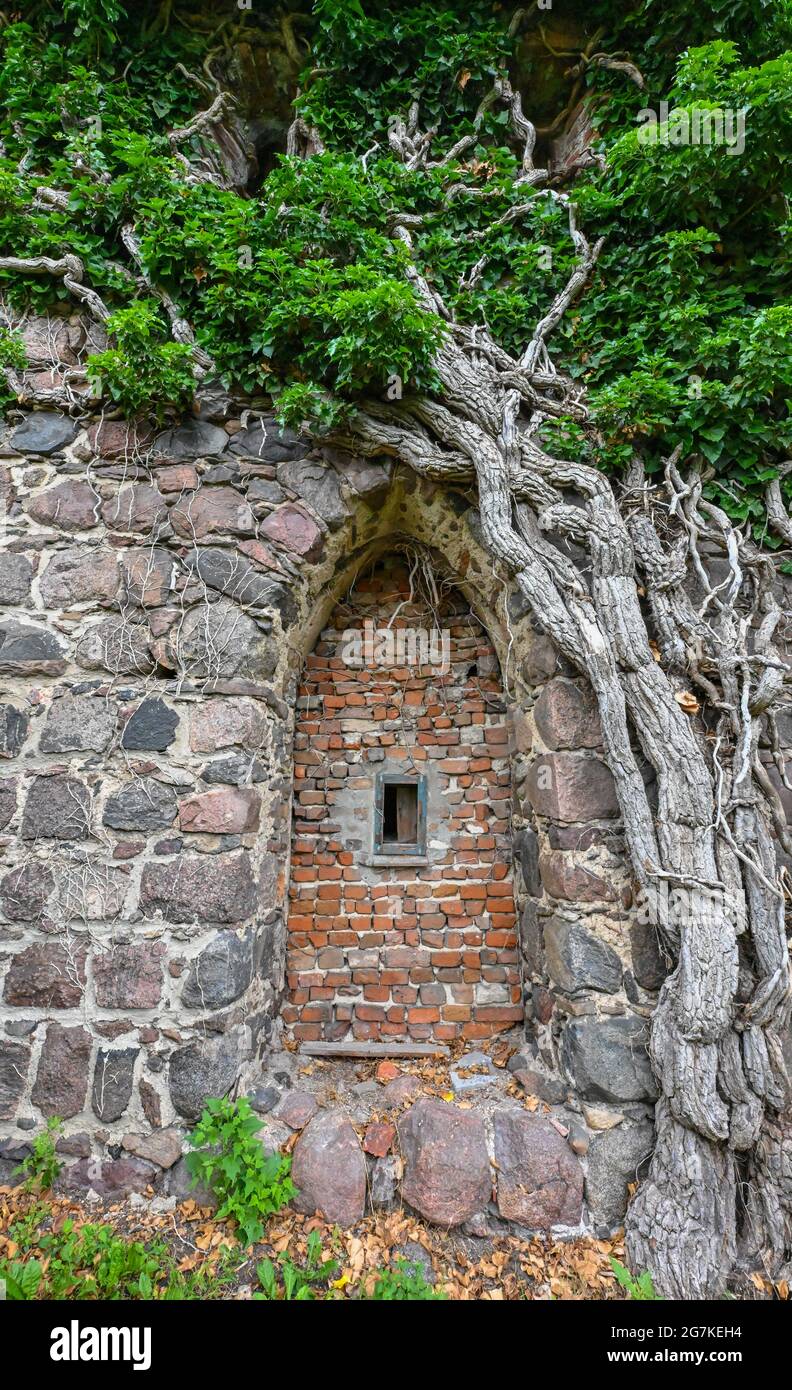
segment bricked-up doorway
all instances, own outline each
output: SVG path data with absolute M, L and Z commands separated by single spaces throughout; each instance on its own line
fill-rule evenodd
M 522 1013 L 510 837 L 511 783 L 506 708 L 494 649 L 460 591 L 438 582 L 419 552 L 389 555 L 359 575 L 347 600 L 337 606 L 307 662 L 298 696 L 294 748 L 294 806 L 287 950 L 288 998 L 282 1013 L 287 1029 L 300 1041 L 443 1041 L 486 1038 L 521 1021 Z

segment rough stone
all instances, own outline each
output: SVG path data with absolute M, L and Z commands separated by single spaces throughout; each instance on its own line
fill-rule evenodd
M 182 1142 L 180 1134 L 175 1129 L 165 1129 L 152 1134 L 126 1134 L 122 1140 L 123 1148 L 137 1157 L 152 1163 L 163 1169 L 170 1169 L 180 1159 L 182 1152 Z
M 246 608 L 256 612 L 275 607 L 282 593 L 282 585 L 268 573 L 263 573 L 257 568 L 240 557 L 238 552 L 217 547 L 197 549 L 190 557 L 190 564 L 200 578 L 208 587 L 224 594 Z
M 276 1086 L 265 1086 L 252 1089 L 248 1093 L 248 1098 L 253 1109 L 259 1114 L 267 1114 L 273 1110 L 281 1098 L 281 1091 Z
M 324 541 L 323 534 L 311 516 L 301 508 L 290 503 L 285 503 L 267 516 L 260 526 L 260 532 L 266 539 L 277 543 L 293 554 L 309 560 L 318 559 L 322 552 Z
M 460 1057 L 449 1070 L 452 1090 L 457 1094 L 462 1094 L 489 1086 L 498 1072 L 488 1055 L 481 1052 L 473 1052 Z
M 384 1104 L 389 1107 L 395 1107 L 413 1099 L 420 1094 L 422 1088 L 420 1080 L 417 1076 L 410 1074 L 404 1074 L 395 1077 L 385 1085 L 382 1095 Z
M 235 1038 L 225 1035 L 218 1038 L 195 1042 L 177 1050 L 171 1055 L 169 1067 L 169 1084 L 172 1103 L 178 1114 L 190 1119 L 198 1119 L 206 1100 L 223 1096 L 227 1093 L 236 1079 L 238 1067 L 238 1045 Z
M 49 838 L 70 841 L 87 839 L 90 833 L 91 796 L 87 787 L 78 779 L 66 776 L 56 775 L 34 777 L 27 795 L 20 833 L 23 839 Z
M 215 1210 L 219 1203 L 208 1185 L 195 1179 L 188 1168 L 185 1158 L 181 1157 L 167 1173 L 166 1182 L 167 1192 L 179 1202 L 194 1200 L 198 1206 L 204 1209 Z
M 647 1027 L 644 1020 L 630 1016 L 603 1019 L 588 1017 L 568 1022 L 564 1033 L 562 1053 L 564 1064 L 579 1098 L 584 1100 L 614 1102 L 653 1099 L 657 1093 L 647 1050 Z
M 12 704 L 0 704 L 0 758 L 8 759 L 13 758 L 20 752 L 27 734 L 29 723 L 27 714 Z
M 580 1163 L 562 1137 L 545 1117 L 520 1110 L 498 1110 L 493 1117 L 494 1152 L 497 1169 L 497 1198 L 499 1215 L 529 1228 L 546 1231 L 555 1226 L 577 1226 L 582 1218 L 583 1174 Z
M 252 788 L 219 788 L 184 798 L 179 805 L 179 823 L 181 831 L 217 834 L 231 834 L 252 832 L 258 828 L 260 809 L 260 794 Z
M 182 1004 L 187 1008 L 212 1009 L 223 1007 L 240 997 L 251 983 L 253 972 L 253 932 L 248 932 L 240 938 L 233 930 L 218 933 L 193 962 L 182 993 Z
M 117 1199 L 135 1193 L 144 1193 L 155 1181 L 158 1169 L 138 1157 L 103 1160 L 92 1158 L 82 1159 L 64 1169 L 56 1180 L 55 1187 L 56 1191 L 68 1194 L 79 1194 L 92 1190 L 100 1197 L 107 1199 Z
M 515 836 L 513 842 L 513 852 L 520 865 L 527 894 L 535 897 L 541 895 L 542 887 L 539 875 L 539 859 L 538 838 L 534 830 L 528 827 L 524 827 Z
M 178 644 L 179 657 L 188 677 L 194 680 L 209 680 L 221 678 L 246 678 L 258 681 L 270 679 L 276 669 L 278 657 L 277 650 L 253 620 L 229 600 L 222 599 L 206 608 L 200 607 L 189 612 L 180 630 Z
M 370 1201 L 373 1209 L 388 1211 L 393 1210 L 397 1202 L 397 1187 L 401 1171 L 401 1162 L 395 1155 L 389 1155 L 377 1159 L 372 1163 L 370 1181 Z
M 334 449 L 326 449 L 323 453 L 338 471 L 340 475 L 356 494 L 365 500 L 370 507 L 375 508 L 384 502 L 389 492 L 392 475 L 392 465 L 388 462 L 370 462 L 345 451 Z
M 89 484 L 77 479 L 66 479 L 37 493 L 26 502 L 26 508 L 30 516 L 42 525 L 55 527 L 61 530 L 79 532 L 91 529 L 97 525 L 100 499 Z
M 546 746 L 552 750 L 598 747 L 602 739 L 595 698 L 591 690 L 581 688 L 573 682 L 564 678 L 556 678 L 545 685 L 538 696 L 533 711 L 537 730 Z
M 242 854 L 183 856 L 176 866 L 169 863 L 149 863 L 144 867 L 141 885 L 141 907 L 149 914 L 160 911 L 165 919 L 172 922 L 202 921 L 233 924 L 242 922 L 252 915 L 256 902 L 256 892 L 248 855 Z
M 240 745 L 251 750 L 262 746 L 266 732 L 266 720 L 260 706 L 250 699 L 241 698 L 208 699 L 193 708 L 190 719 L 190 747 L 195 752 L 214 752 L 227 746 Z
M 293 1130 L 300 1130 L 304 1128 L 317 1112 L 319 1108 L 316 1098 L 311 1092 L 299 1090 L 289 1090 L 284 1096 L 274 1112 L 275 1118 L 289 1126 Z
M 31 563 L 26 555 L 7 551 L 0 552 L 0 604 L 11 605 L 25 602 L 29 594 L 33 571 Z
M 174 742 L 179 721 L 179 715 L 158 697 L 151 697 L 142 701 L 125 725 L 121 741 L 122 748 L 129 750 L 165 751 Z
M 288 428 L 279 428 L 276 421 L 271 418 L 266 418 L 238 431 L 233 437 L 231 443 L 231 452 L 240 456 L 254 457 L 262 461 L 275 464 L 288 459 L 305 457 L 309 450 L 309 444 L 294 431 Z
M 282 485 L 298 495 L 333 530 L 342 525 L 349 513 L 342 497 L 338 476 L 334 471 L 314 459 L 295 459 L 278 465 L 278 479 Z
M 171 510 L 170 517 L 173 527 L 177 534 L 188 539 L 199 541 L 212 534 L 254 535 L 256 528 L 253 512 L 244 495 L 230 486 L 204 487 L 195 492 L 181 497 Z
M 158 489 L 148 484 L 134 483 L 123 486 L 114 497 L 104 502 L 101 508 L 102 519 L 111 531 L 149 535 L 154 531 L 158 532 L 168 518 L 168 509 Z
M 88 750 L 98 752 L 105 752 L 113 737 L 116 726 L 116 707 L 114 702 L 102 696 L 80 695 L 66 695 L 52 701 L 39 742 L 39 750 L 43 753 L 57 753 Z
M 31 1096 L 32 1100 L 45 1117 L 58 1116 L 66 1120 L 78 1114 L 84 1107 L 88 1084 L 88 1074 L 91 1052 L 91 1038 L 87 1030 L 80 1026 L 66 1027 L 56 1023 L 49 1023 Z
M 302 1133 L 294 1149 L 291 1175 L 298 1194 L 294 1201 L 296 1210 L 311 1215 L 319 1211 L 328 1222 L 347 1228 L 353 1225 L 364 1216 L 367 1173 L 365 1159 L 356 1134 L 349 1120 L 338 1112 L 328 1111 L 316 1114 Z
M 223 429 L 206 421 L 192 418 L 177 427 L 165 431 L 157 436 L 154 446 L 154 456 L 175 462 L 220 454 L 225 450 L 228 444 L 228 436 Z
M 21 1043 L 0 1039 L 0 1120 L 10 1120 L 14 1118 L 18 1104 L 24 1094 L 30 1058 L 30 1048 Z
M 363 1147 L 366 1153 L 378 1158 L 384 1158 L 392 1147 L 396 1134 L 396 1127 L 392 1123 L 384 1122 L 373 1122 L 368 1125 L 364 1136 Z
M 632 969 L 636 980 L 643 989 L 654 991 L 659 989 L 671 968 L 671 962 L 665 960 L 660 945 L 657 930 L 650 922 L 633 921 L 630 926 L 630 942 Z
M 540 815 L 566 822 L 573 822 L 613 818 L 620 813 L 612 776 L 606 765 L 597 758 L 571 752 L 561 752 L 541 756 L 532 763 L 526 779 L 526 789 L 533 808 Z
M 651 1122 L 634 1124 L 626 1121 L 617 1127 L 594 1135 L 589 1146 L 586 1181 L 586 1198 L 591 1219 L 597 1229 L 604 1228 L 611 1231 L 622 1223 L 626 1212 L 628 1200 L 628 1185 L 635 1182 L 644 1174 L 653 1147 L 654 1133 Z
M 128 601 L 146 608 L 155 608 L 166 603 L 173 588 L 174 572 L 174 556 L 164 549 L 147 546 L 141 549 L 122 552 L 121 559 L 125 585 L 125 596 Z
M 120 459 L 131 462 L 138 455 L 146 450 L 153 438 L 153 432 L 145 418 L 114 420 L 105 419 L 88 427 L 88 442 L 95 456 L 112 461 Z
M 54 889 L 54 882 L 51 871 L 44 862 L 31 861 L 9 871 L 0 881 L 0 901 L 5 915 L 12 921 L 38 921 L 44 916 L 48 901 Z
M 516 1069 L 513 1074 L 528 1095 L 535 1096 L 549 1104 L 562 1104 L 566 1099 L 570 1088 L 560 1078 L 534 1064 Z
M 398 1132 L 405 1168 L 402 1190 L 403 1199 L 429 1222 L 446 1227 L 457 1226 L 474 1215 L 489 1200 L 491 1193 L 491 1177 L 483 1120 L 477 1112 L 460 1110 L 449 1104 L 426 1097 L 418 1100 L 399 1120 Z
M 617 953 L 580 925 L 553 917 L 544 926 L 544 953 L 547 970 L 554 984 L 562 991 L 573 994 L 586 988 L 614 994 L 619 989 L 622 979 L 622 965 Z
M 109 603 L 116 597 L 120 582 L 120 574 L 115 553 L 83 546 L 55 551 L 39 581 L 40 593 L 45 605 L 49 609 L 67 608 L 73 604 L 86 602 Z
M 101 1121 L 108 1123 L 119 1119 L 126 1110 L 132 1095 L 135 1063 L 140 1049 L 135 1047 L 114 1050 L 99 1048 L 96 1057 L 92 1093 L 92 1105 L 94 1112 Z
M 5 829 L 10 823 L 16 813 L 17 805 L 17 789 L 18 785 L 16 777 L 0 779 L 0 830 Z
M 66 667 L 66 654 L 64 645 L 57 635 L 40 624 L 5 617 L 0 623 L 0 675 L 62 674 Z
M 117 830 L 150 831 L 165 828 L 172 824 L 177 812 L 177 801 L 173 789 L 152 778 L 139 778 L 125 784 L 107 800 L 103 815 L 103 824 Z
M 552 850 L 540 855 L 539 866 L 543 887 L 550 896 L 569 902 L 577 903 L 603 901 L 608 902 L 616 901 L 617 893 L 613 882 L 586 864 L 578 862 L 569 854 L 560 850 Z
M 81 636 L 76 648 L 75 657 L 77 664 L 86 669 L 107 671 L 115 675 L 148 675 L 154 670 L 154 663 L 149 647 L 150 634 L 147 626 L 116 617 L 107 617 L 89 627 Z
M 293 1137 L 293 1132 L 286 1124 L 276 1120 L 269 1115 L 261 1127 L 257 1132 L 256 1137 L 262 1145 L 263 1152 L 267 1157 L 280 1152 L 283 1148 Z
M 114 944 L 110 950 L 95 953 L 93 957 L 93 974 L 96 1000 L 98 1007 L 113 1009 L 146 1009 L 155 1007 L 160 1001 L 163 979 L 163 962 L 166 951 L 163 942 L 148 941 L 126 945 Z
M 20 453 L 27 453 L 49 455 L 61 450 L 73 441 L 79 428 L 77 422 L 57 412 L 35 411 L 28 415 L 22 423 L 17 426 L 12 435 L 12 445 Z
M 69 951 L 57 942 L 36 942 L 14 955 L 6 977 L 3 997 L 6 1003 L 17 1006 L 39 1008 L 44 1010 L 77 1007 L 81 1002 L 85 981 L 85 965 L 86 955 L 84 950 Z

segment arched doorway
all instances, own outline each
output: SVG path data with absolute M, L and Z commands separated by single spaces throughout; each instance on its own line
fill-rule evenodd
M 442 1042 L 488 1038 L 522 1020 L 520 966 L 511 861 L 511 776 L 507 713 L 495 649 L 463 594 L 436 574 L 426 551 L 411 545 L 381 557 L 358 572 L 349 595 L 336 606 L 307 661 L 297 700 L 294 746 L 294 786 L 287 942 L 287 999 L 281 1016 L 291 1034 L 302 1042 Z

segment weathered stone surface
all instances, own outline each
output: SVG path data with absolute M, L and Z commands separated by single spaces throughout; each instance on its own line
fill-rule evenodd
M 229 600 L 223 599 L 209 606 L 191 610 L 179 631 L 178 651 L 181 662 L 189 678 L 203 680 L 217 678 L 246 678 L 254 680 L 269 680 L 277 665 L 277 650 L 267 635 L 261 631 L 254 621 Z
M 570 1087 L 558 1077 L 554 1075 L 536 1062 L 532 1061 L 524 1066 L 515 1069 L 513 1074 L 528 1095 L 535 1096 L 549 1104 L 561 1104 L 566 1100 Z
M 644 1175 L 653 1146 L 654 1132 L 651 1123 L 634 1123 L 625 1121 L 617 1127 L 594 1135 L 589 1147 L 585 1190 L 590 1217 L 596 1228 L 606 1228 L 610 1231 L 621 1224 L 626 1212 L 628 1200 L 628 1185 L 635 1182 Z
M 281 1097 L 281 1091 L 275 1086 L 259 1086 L 247 1092 L 251 1106 L 257 1113 L 262 1115 L 270 1113 L 278 1103 Z
M 100 499 L 92 487 L 84 481 L 70 478 L 48 487 L 26 501 L 26 509 L 31 517 L 42 525 L 55 527 L 67 531 L 85 531 L 98 525 Z
M 154 454 L 160 458 L 165 458 L 178 462 L 182 460 L 221 454 L 228 444 L 228 436 L 223 429 L 207 421 L 191 418 L 179 426 L 168 430 L 158 435 L 154 445 Z
M 32 365 L 48 366 L 55 362 L 76 364 L 75 348 L 79 345 L 83 335 L 80 327 L 56 316 L 45 315 L 28 315 L 17 331 L 23 342 L 28 363 Z M 68 418 L 58 413 L 55 418 L 62 420 Z
M 323 534 L 311 516 L 301 508 L 290 503 L 285 503 L 270 514 L 260 525 L 260 532 L 267 539 L 282 545 L 286 550 L 298 556 L 311 560 L 318 559 L 324 546 Z
M 392 476 L 392 464 L 388 462 L 371 462 L 342 450 L 334 449 L 325 449 L 323 454 L 337 470 L 340 476 L 357 495 L 364 499 L 371 508 L 376 507 L 384 502 L 389 490 Z
M 571 902 L 616 901 L 618 895 L 613 882 L 594 868 L 580 862 L 562 850 L 552 850 L 540 855 L 539 866 L 542 883 L 549 896 Z
M 139 778 L 125 784 L 107 800 L 103 815 L 103 824 L 118 830 L 131 830 L 148 831 L 165 828 L 172 824 L 177 812 L 177 800 L 172 788 L 152 778 Z
M 49 899 L 55 885 L 51 871 L 44 862 L 30 861 L 7 872 L 0 881 L 0 901 L 5 915 L 12 921 L 36 921 L 43 917 Z
M 34 777 L 27 795 L 20 833 L 23 839 L 51 838 L 69 841 L 87 839 L 90 833 L 91 793 L 84 783 L 75 778 L 59 775 Z
M 85 982 L 85 950 L 70 951 L 56 942 L 33 943 L 14 955 L 6 977 L 3 997 L 8 1004 L 48 1009 L 77 1007 L 81 1001 Z
M 402 1104 L 406 1101 L 412 1100 L 421 1093 L 422 1086 L 419 1078 L 411 1074 L 403 1074 L 395 1077 L 386 1084 L 383 1091 L 383 1101 L 386 1106 L 394 1107 Z
M 9 1120 L 14 1118 L 18 1104 L 24 1092 L 30 1058 L 30 1049 L 26 1045 L 0 1038 L 0 1119 Z
M 207 1009 L 223 1007 L 240 997 L 251 983 L 253 972 L 253 933 L 249 932 L 240 937 L 233 931 L 223 931 L 218 933 L 193 961 L 182 994 L 182 1004 L 188 1008 Z
M 182 1140 L 177 1130 L 168 1129 L 149 1134 L 126 1134 L 122 1140 L 123 1148 L 137 1157 L 152 1163 L 163 1169 L 170 1169 L 180 1159 L 182 1152 Z
M 294 431 L 288 428 L 279 428 L 274 418 L 266 418 L 238 431 L 233 437 L 231 443 L 231 452 L 237 455 L 253 457 L 268 463 L 278 463 L 287 459 L 304 457 L 309 451 L 309 444 Z
M 88 1087 L 88 1075 L 91 1052 L 91 1038 L 87 1030 L 79 1026 L 66 1027 L 56 1023 L 49 1023 L 31 1098 L 46 1118 L 57 1115 L 65 1119 L 71 1118 L 83 1109 Z
M 58 894 L 60 906 L 66 919 L 87 922 L 107 921 L 118 917 L 121 913 L 129 882 L 128 871 L 95 862 L 88 873 L 58 874 Z
M 155 667 L 149 647 L 149 631 L 147 626 L 115 617 L 108 617 L 90 626 L 81 636 L 75 651 L 75 659 L 78 665 L 87 669 L 107 671 L 115 675 L 149 675 Z
M 66 669 L 66 648 L 62 640 L 52 631 L 40 624 L 6 617 L 0 623 L 0 673 L 8 675 L 60 674 Z
M 333 530 L 342 525 L 349 513 L 342 497 L 338 476 L 332 469 L 315 460 L 307 459 L 295 459 L 278 465 L 278 479 L 282 485 L 298 495 Z
M 246 754 L 239 753 L 211 761 L 202 768 L 201 777 L 204 782 L 211 784 L 229 784 L 240 786 L 249 782 L 257 783 L 268 780 L 269 774 L 264 763 Z
M 27 714 L 12 704 L 0 704 L 0 758 L 9 759 L 14 757 L 20 752 L 27 734 L 29 723 Z
M 134 483 L 123 486 L 116 495 L 103 503 L 101 509 L 102 518 L 110 530 L 147 535 L 161 528 L 168 518 L 168 509 L 158 489 L 148 484 Z
M 182 496 L 169 513 L 174 530 L 178 535 L 193 540 L 200 540 L 212 534 L 254 535 L 256 527 L 253 513 L 243 493 L 230 486 L 202 487 L 196 492 Z
M 400 1160 L 393 1154 L 375 1159 L 371 1169 L 370 1186 L 370 1201 L 373 1209 L 388 1211 L 394 1209 L 397 1203 L 397 1186 L 400 1173 Z
M 221 834 L 248 833 L 257 829 L 260 815 L 260 794 L 252 788 L 220 788 L 185 798 L 179 803 L 179 824 L 182 831 Z
M 256 1134 L 256 1138 L 261 1144 L 266 1157 L 280 1152 L 283 1148 L 293 1137 L 293 1133 L 285 1123 L 276 1120 L 271 1116 L 267 1116 L 263 1124 Z
M 5 829 L 9 824 L 16 813 L 17 807 L 17 788 L 18 784 L 16 778 L 2 778 L 0 782 L 0 830 Z
M 197 752 L 214 752 L 219 749 L 237 744 L 252 750 L 260 747 L 264 740 L 267 726 L 265 717 L 260 705 L 250 699 L 242 698 L 207 699 L 193 708 L 190 718 L 190 748 Z
M 525 681 L 528 686 L 538 685 L 555 674 L 559 664 L 558 653 L 550 637 L 543 635 L 537 635 L 532 638 L 525 658 L 522 664 L 522 673 Z M 513 612 L 510 603 L 510 614 L 515 617 L 520 615 Z
M 156 696 L 143 700 L 125 725 L 121 741 L 122 747 L 129 750 L 165 751 L 174 741 L 179 720 L 179 715 L 161 699 Z
M 612 818 L 620 813 L 612 776 L 606 765 L 597 758 L 570 752 L 561 752 L 541 756 L 532 763 L 526 779 L 526 789 L 533 808 L 540 815 L 559 820 L 570 822 Z
M 119 589 L 120 576 L 116 555 L 111 552 L 84 546 L 55 551 L 40 579 L 40 592 L 46 606 L 53 609 L 69 607 L 73 603 L 91 602 L 108 603 L 114 599 Z
M 103 696 L 79 695 L 65 695 L 53 701 L 49 708 L 46 721 L 40 737 L 39 748 L 42 753 L 56 753 L 87 750 L 99 752 L 105 751 L 111 742 L 116 728 L 116 706 L 114 701 Z
M 278 580 L 268 573 L 264 573 L 241 557 L 235 550 L 212 547 L 197 549 L 188 557 L 190 565 L 208 587 L 225 594 L 243 606 L 257 612 L 276 606 L 282 592 L 282 587 Z
M 175 563 L 174 558 L 168 551 L 155 547 L 147 546 L 122 552 L 121 561 L 125 587 L 125 597 L 131 602 L 149 609 L 166 603 L 173 587 Z
M 524 827 L 514 836 L 513 845 L 514 854 L 520 865 L 526 890 L 528 894 L 535 897 L 541 895 L 542 889 L 538 867 L 539 861 L 538 838 L 535 832 L 529 827 Z
M 12 445 L 18 452 L 48 455 L 52 454 L 64 448 L 74 440 L 78 430 L 77 422 L 57 412 L 41 411 L 33 411 L 14 431 L 12 437 Z
M 545 1117 L 520 1110 L 498 1110 L 493 1117 L 494 1151 L 497 1168 L 497 1193 L 499 1214 L 505 1219 L 512 1220 L 532 1229 L 548 1231 L 554 1226 L 577 1226 L 582 1218 L 583 1174 L 580 1163 L 565 1141 Z
M 108 951 L 95 952 L 93 958 L 93 972 L 96 1000 L 99 1007 L 114 1009 L 145 1009 L 155 1007 L 160 1001 L 163 979 L 163 960 L 166 953 L 164 943 L 150 941 L 125 945 L 115 945 Z
M 655 991 L 659 989 L 671 968 L 671 962 L 665 960 L 660 945 L 657 930 L 650 922 L 633 921 L 630 926 L 630 940 L 632 971 L 639 985 L 646 990 Z
M 546 966 L 552 980 L 558 988 L 568 993 L 574 993 L 589 988 L 613 994 L 620 988 L 622 977 L 621 962 L 616 952 L 580 925 L 555 918 L 548 919 L 544 929 L 544 949 Z
M 226 1094 L 236 1079 L 238 1064 L 238 1045 L 232 1037 L 223 1036 L 218 1038 L 192 1043 L 174 1052 L 170 1058 L 169 1083 L 172 1103 L 179 1114 L 190 1119 L 198 1119 L 207 1098 L 217 1098 Z
M 347 1229 L 364 1216 L 366 1188 L 366 1162 L 356 1134 L 349 1120 L 340 1112 L 328 1111 L 316 1115 L 303 1132 L 294 1149 L 291 1175 L 298 1194 L 294 1201 L 295 1209 L 310 1215 L 320 1211 L 327 1221 Z
M 33 571 L 31 563 L 26 555 L 5 550 L 0 553 L 0 604 L 11 605 L 25 602 L 29 594 Z
M 149 1124 L 156 1129 L 160 1128 L 162 1121 L 162 1114 L 161 1099 L 158 1090 L 143 1077 L 139 1080 L 138 1088 L 144 1115 Z
M 148 913 L 161 912 L 166 920 L 174 922 L 202 921 L 233 924 L 242 922 L 252 915 L 256 900 L 255 887 L 248 854 L 237 854 L 184 856 L 176 863 L 149 863 L 144 868 L 141 885 L 141 907 Z
M 114 1050 L 100 1048 L 96 1054 L 92 1093 L 92 1107 L 98 1118 L 107 1123 L 117 1120 L 123 1115 L 131 1099 L 135 1064 L 140 1049 L 135 1047 Z
M 580 687 L 570 680 L 558 677 L 545 685 L 538 696 L 533 711 L 537 729 L 545 745 L 552 750 L 598 747 L 601 743 L 601 731 L 595 699 L 592 690 Z
M 654 1098 L 657 1094 L 646 1045 L 648 1032 L 645 1020 L 630 1016 L 601 1019 L 589 1017 L 569 1022 L 564 1031 L 562 1052 L 564 1064 L 579 1098 L 586 1100 L 637 1101 Z
M 386 1122 L 373 1122 L 368 1125 L 364 1136 L 363 1147 L 366 1153 L 378 1158 L 384 1158 L 389 1151 L 396 1136 L 396 1128 L 394 1124 Z
M 491 1194 L 491 1178 L 484 1126 L 481 1116 L 473 1111 L 462 1111 L 451 1105 L 431 1098 L 421 1098 L 399 1119 L 398 1130 L 401 1150 L 406 1166 L 401 1190 L 403 1199 L 428 1221 L 448 1228 L 461 1224 L 487 1203 Z
M 56 1191 L 68 1194 L 79 1194 L 92 1190 L 100 1197 L 107 1199 L 117 1199 L 133 1193 L 145 1193 L 156 1179 L 157 1170 L 153 1165 L 135 1157 L 129 1158 L 99 1160 L 95 1158 L 82 1159 L 64 1169 L 56 1180 L 55 1187 Z
M 200 1208 L 215 1210 L 218 1205 L 218 1201 L 208 1185 L 194 1179 L 188 1168 L 183 1156 L 176 1163 L 167 1173 L 166 1185 L 169 1195 L 174 1196 L 179 1203 L 190 1199 L 195 1201 Z
M 88 441 L 95 455 L 109 461 L 120 459 L 131 462 L 146 449 L 153 439 L 153 430 L 144 418 L 128 420 L 112 420 L 106 419 L 90 425 L 88 429 Z
M 289 1090 L 283 1097 L 274 1112 L 275 1118 L 284 1123 L 292 1130 L 300 1130 L 304 1128 L 317 1112 L 319 1107 L 315 1096 L 311 1092 L 300 1090 Z

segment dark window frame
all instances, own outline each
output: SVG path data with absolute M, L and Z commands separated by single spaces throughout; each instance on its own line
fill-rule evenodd
M 377 773 L 375 783 L 373 839 L 373 855 L 378 856 L 413 858 L 426 856 L 426 777 L 422 775 L 412 775 L 389 773 Z M 408 786 L 416 788 L 416 841 L 385 840 L 384 833 L 385 789 L 390 786 Z

